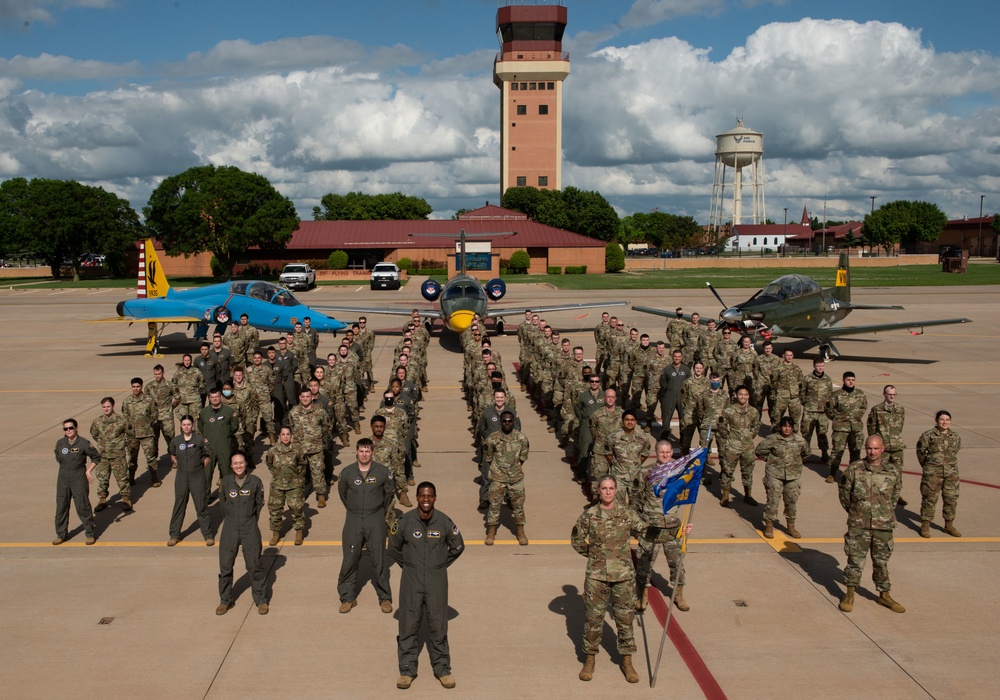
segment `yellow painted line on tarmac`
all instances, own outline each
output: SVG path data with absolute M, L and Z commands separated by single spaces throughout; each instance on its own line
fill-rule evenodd
M 722 538 L 692 539 L 688 541 L 689 545 L 746 544 L 767 544 L 779 553 L 801 552 L 801 544 L 843 544 L 843 537 L 825 538 L 804 538 L 793 541 L 776 529 L 774 540 L 767 540 L 761 536 L 754 538 Z M 895 543 L 949 543 L 953 544 L 970 543 L 1000 543 L 1000 537 L 963 537 L 959 538 L 945 537 L 933 537 L 929 539 L 918 537 L 895 537 Z M 111 542 L 99 541 L 94 545 L 86 545 L 82 539 L 78 542 L 66 542 L 58 548 L 94 547 L 117 548 L 166 547 L 165 541 L 151 542 Z M 49 542 L 0 542 L 0 549 L 27 548 L 57 548 Z M 341 547 L 343 542 L 334 540 L 306 540 L 302 546 L 311 547 Z M 530 540 L 530 546 L 570 546 L 570 540 Z M 179 542 L 176 547 L 215 549 L 208 547 L 201 541 Z M 495 546 L 514 546 L 518 544 L 516 539 L 495 541 Z M 466 541 L 466 546 L 485 546 L 481 540 Z M 291 540 L 281 542 L 283 546 L 294 547 Z

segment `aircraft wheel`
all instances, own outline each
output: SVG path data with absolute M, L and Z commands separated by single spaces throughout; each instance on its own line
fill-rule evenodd
M 824 362 L 829 362 L 833 359 L 830 346 L 825 344 L 821 344 L 819 348 L 819 354 Z

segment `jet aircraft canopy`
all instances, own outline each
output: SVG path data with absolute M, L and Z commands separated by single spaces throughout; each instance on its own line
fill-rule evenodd
M 275 284 L 264 281 L 234 281 L 229 285 L 229 294 L 244 296 L 261 301 L 285 307 L 296 306 L 301 304 L 292 293 Z
M 821 287 L 811 278 L 798 274 L 789 274 L 780 277 L 766 286 L 761 293 L 759 297 L 768 297 L 769 299 L 784 300 L 794 299 L 806 295 L 821 293 Z
M 459 282 L 446 286 L 442 298 L 443 301 L 463 299 L 485 299 L 486 297 L 482 286 L 474 282 L 465 283 Z

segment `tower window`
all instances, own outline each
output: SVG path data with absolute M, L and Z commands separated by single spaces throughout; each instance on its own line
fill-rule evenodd
M 538 89 L 541 90 L 545 90 L 546 88 L 546 84 L 543 82 L 539 82 L 538 85 Z
M 522 187 L 526 186 L 526 176 L 518 176 L 516 179 L 516 184 L 518 187 Z
M 549 90 L 553 90 L 554 88 L 554 82 L 548 82 L 547 85 L 547 89 Z
M 534 82 L 530 82 L 529 85 L 529 90 L 535 90 L 536 88 L 536 83 Z
M 520 85 L 520 89 L 522 90 L 526 90 L 528 89 L 527 84 L 528 86 L 527 82 L 521 82 Z
M 539 115 L 547 115 L 548 113 L 548 105 L 546 104 L 543 104 L 539 105 L 538 110 Z
M 544 187 L 548 186 L 548 177 L 546 176 L 539 176 L 538 179 L 538 184 L 540 187 Z
M 757 237 L 754 237 L 752 243 L 752 245 L 756 245 L 758 244 L 758 240 Z
M 519 83 L 515 82 L 512 82 L 511 85 L 511 90 L 518 90 L 519 88 Z
M 516 114 L 519 115 L 526 115 L 526 105 L 520 104 L 516 106 Z

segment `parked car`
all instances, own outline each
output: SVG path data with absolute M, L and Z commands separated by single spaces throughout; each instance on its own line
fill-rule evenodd
M 375 264 L 372 270 L 370 278 L 370 287 L 372 290 L 381 289 L 399 289 L 401 285 L 400 276 L 400 271 L 397 265 L 391 262 L 381 262 Z
M 286 264 L 279 276 L 279 282 L 286 287 L 290 289 L 300 288 L 306 290 L 313 288 L 316 283 L 316 275 L 314 270 L 306 263 L 292 263 Z

